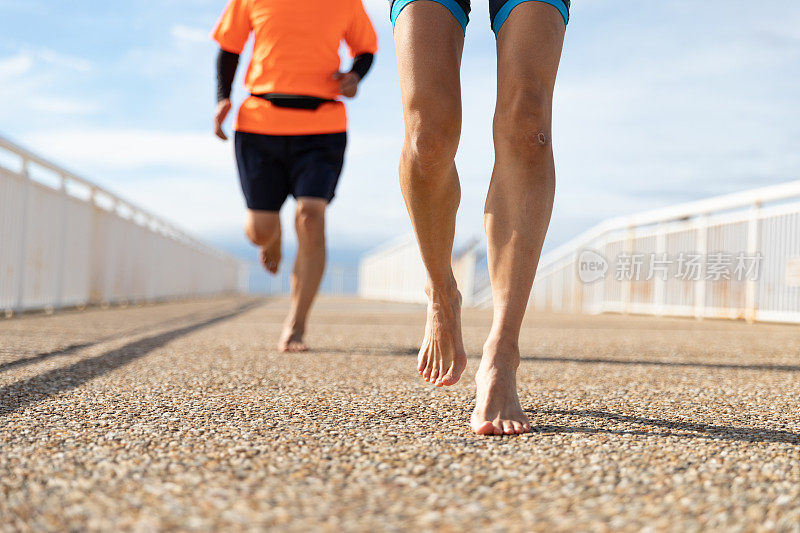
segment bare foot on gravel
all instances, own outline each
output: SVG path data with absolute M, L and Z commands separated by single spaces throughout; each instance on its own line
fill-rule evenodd
M 530 421 L 522 409 L 517 395 L 516 378 L 516 369 L 519 363 L 518 347 L 514 344 L 487 341 L 481 363 L 475 378 L 477 383 L 476 406 L 471 417 L 471 429 L 479 435 L 513 435 L 529 432 L 531 428 Z
M 278 343 L 278 347 L 281 352 L 305 352 L 309 350 L 308 346 L 302 341 L 303 334 L 302 330 L 294 328 L 291 326 L 285 326 L 282 332 Z
M 425 334 L 418 356 L 418 372 L 426 381 L 439 387 L 453 385 L 457 383 L 466 366 L 466 359 L 461 332 L 461 296 L 455 287 L 447 295 L 429 288 L 426 291 L 428 295 L 428 310 Z
M 260 260 L 265 269 L 272 274 L 277 274 L 281 258 L 281 238 L 279 237 L 269 246 L 260 248 Z

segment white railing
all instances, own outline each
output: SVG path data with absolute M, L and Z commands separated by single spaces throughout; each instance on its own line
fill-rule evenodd
M 592 313 L 613 312 L 659 315 L 741 319 L 754 321 L 800 322 L 800 181 L 719 197 L 607 221 L 542 257 L 532 293 L 532 306 L 539 310 Z M 481 304 L 490 305 L 491 299 L 486 297 Z
M 417 244 L 412 235 L 404 235 L 381 246 L 367 253 L 361 260 L 359 266 L 359 297 L 376 300 L 425 303 L 425 293 L 426 275 Z
M 425 289 L 427 276 L 414 235 L 408 234 L 397 238 L 365 254 L 360 261 L 358 278 L 359 296 L 363 298 L 377 300 L 422 303 L 426 303 Z M 477 276 L 476 267 L 478 256 L 476 247 L 478 240 L 472 240 L 462 250 L 457 251 L 452 261 L 453 272 L 462 295 L 464 306 L 472 306 L 473 302 Z
M 210 295 L 240 291 L 245 281 L 245 270 L 238 260 L 200 242 L 168 222 L 120 198 L 98 186 L 0 137 L 0 309 L 8 314 L 30 309 L 55 309 L 95 304 L 134 303 L 173 298 Z

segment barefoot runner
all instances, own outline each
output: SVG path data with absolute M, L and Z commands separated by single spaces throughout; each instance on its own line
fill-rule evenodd
M 552 96 L 569 12 L 569 0 L 489 0 L 491 25 L 496 37 L 498 72 L 498 92 L 493 126 L 495 163 L 485 207 L 485 228 L 487 232 L 489 269 L 493 292 L 493 323 L 476 377 L 477 403 L 471 418 L 471 428 L 478 434 L 515 434 L 530 431 L 530 422 L 519 404 L 516 387 L 516 370 L 519 364 L 518 338 L 552 208 L 555 183 L 555 173 L 551 139 Z M 406 130 L 400 165 L 400 183 L 428 276 L 428 322 L 417 365 L 423 379 L 438 386 L 456 384 L 467 364 L 460 329 L 461 298 L 450 266 L 456 214 L 460 198 L 460 185 L 454 161 L 461 129 L 460 64 L 470 5 L 469 0 L 394 0 L 391 4 Z
M 215 119 L 216 135 L 224 140 L 228 139 L 221 127 L 231 107 L 230 95 L 239 57 L 250 35 L 254 35 L 253 56 L 247 71 L 245 85 L 250 94 L 240 108 L 235 125 L 235 149 L 241 185 L 248 208 L 245 231 L 251 242 L 260 248 L 260 260 L 271 274 L 277 273 L 281 257 L 281 230 L 279 210 L 290 193 L 297 200 L 295 226 L 298 242 L 298 251 L 292 275 L 291 306 L 278 345 L 282 351 L 306 351 L 303 339 L 307 318 L 323 274 L 326 258 L 324 227 L 325 209 L 333 197 L 342 167 L 346 143 L 346 108 L 337 96 L 355 97 L 359 83 L 371 66 L 377 47 L 376 34 L 360 0 L 231 0 L 212 34 L 220 47 L 217 61 L 218 103 Z M 350 72 L 340 72 L 339 48 L 342 40 L 346 42 L 354 59 Z

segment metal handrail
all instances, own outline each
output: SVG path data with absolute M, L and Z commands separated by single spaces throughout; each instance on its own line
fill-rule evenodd
M 106 196 L 111 202 L 113 206 L 112 210 L 121 216 L 118 212 L 119 208 L 127 209 L 130 213 L 128 218 L 142 226 L 150 228 L 176 240 L 189 244 L 199 249 L 223 258 L 240 261 L 233 256 L 206 244 L 169 221 L 120 197 L 107 189 L 80 176 L 38 155 L 0 135 L 0 147 L 20 157 L 22 161 L 22 172 L 17 174 L 30 179 L 28 172 L 28 164 L 33 163 L 58 175 L 61 181 L 60 189 L 68 193 L 67 183 L 71 182 L 90 189 L 90 201 L 99 208 L 104 209 L 96 200 L 98 195 Z M 137 218 L 143 219 L 144 223 L 137 222 Z M 14 171 L 5 167 L 1 167 L 10 172 Z
M 9 164 L 0 164 L 0 185 L 18 182 L 16 195 L 0 199 L 0 203 L 12 212 L 11 226 L 0 228 L 0 237 L 15 243 L 6 256 L 9 275 L 0 277 L 0 293 L 6 314 L 35 308 L 60 309 L 68 301 L 74 304 L 120 302 L 158 299 L 170 295 L 187 296 L 221 290 L 243 290 L 244 263 L 231 255 L 206 244 L 167 220 L 120 197 L 98 184 L 91 182 L 11 141 L 0 135 L 0 151 L 18 159 L 21 164 L 19 169 L 9 168 Z M 195 261 L 198 266 L 170 279 L 169 284 L 159 287 L 165 277 L 137 278 L 126 265 L 116 263 L 115 254 L 125 250 L 134 250 L 140 241 L 125 243 L 118 238 L 90 236 L 91 242 L 105 250 L 109 242 L 115 243 L 116 252 L 106 252 L 106 260 L 97 255 L 78 260 L 67 253 L 68 202 L 62 200 L 59 213 L 40 212 L 50 232 L 59 227 L 57 233 L 43 241 L 40 227 L 34 241 L 30 236 L 31 201 L 41 202 L 42 195 L 54 194 L 64 200 L 73 199 L 86 209 L 94 210 L 95 214 L 103 212 L 131 228 L 137 227 L 149 234 L 175 243 L 175 247 L 163 250 L 164 254 L 178 261 Z M 28 264 L 31 245 L 40 253 L 50 249 L 52 269 L 42 268 L 40 259 L 35 268 Z M 70 272 L 88 272 L 89 277 L 69 286 L 69 297 L 65 296 L 66 264 L 78 265 L 78 269 Z M 31 171 L 36 169 L 48 171 L 57 179 L 57 185 L 37 179 Z M 102 281 L 93 285 L 84 281 L 102 273 Z M 92 222 L 83 227 L 81 235 L 93 230 Z M 28 276 L 34 276 L 33 289 L 27 288 Z M 198 276 L 206 280 L 203 285 L 197 285 Z M 238 284 L 230 270 L 238 271 Z M 126 288 L 121 289 L 113 283 L 122 283 Z M 80 195 L 76 189 L 82 189 L 86 192 Z M 27 293 L 30 289 L 34 294 L 31 298 Z M 228 269 L 221 275 L 219 268 Z
M 543 255 L 539 264 L 539 271 L 547 269 L 550 264 L 557 262 L 592 241 L 609 232 L 644 227 L 657 224 L 691 219 L 732 210 L 764 205 L 768 203 L 800 197 L 800 180 L 781 184 L 719 196 L 635 214 L 608 219 Z

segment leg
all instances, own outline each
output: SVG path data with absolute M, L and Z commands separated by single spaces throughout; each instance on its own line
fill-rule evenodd
M 401 187 L 427 273 L 428 316 L 424 339 L 418 356 L 418 370 L 425 380 L 438 386 L 455 384 L 467 365 L 461 337 L 460 316 L 461 301 L 451 267 L 456 212 L 460 199 L 460 187 L 454 161 L 460 133 L 461 109 L 459 71 L 464 38 L 462 27 L 444 6 L 434 2 L 416 1 L 407 6 L 396 19 L 395 36 L 405 123 L 405 138 L 399 170 Z
M 260 259 L 262 264 L 266 270 L 273 274 L 277 273 L 281 257 L 281 226 L 280 222 L 279 211 L 272 211 L 252 210 L 247 211 L 247 216 L 245 224 L 245 232 L 249 240 L 254 244 L 260 247 Z
M 321 281 L 325 266 L 326 257 L 324 227 L 325 210 L 328 203 L 325 199 L 309 197 L 298 197 L 295 223 L 298 241 L 298 250 L 291 281 L 291 306 L 278 345 L 280 350 L 293 352 L 304 351 L 308 349 L 302 340 L 308 315 Z
M 552 209 L 555 184 L 555 173 L 551 140 L 552 95 L 565 31 L 563 16 L 553 6 L 540 2 L 528 2 L 517 5 L 498 33 L 498 100 L 494 122 L 495 164 L 485 210 L 485 228 L 487 233 L 489 268 L 493 291 L 493 322 L 476 378 L 478 386 L 477 403 L 472 419 L 472 430 L 482 434 L 511 434 L 529 431 L 530 424 L 519 403 L 516 388 L 516 370 L 519 364 L 518 337 Z

